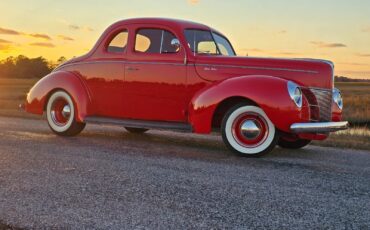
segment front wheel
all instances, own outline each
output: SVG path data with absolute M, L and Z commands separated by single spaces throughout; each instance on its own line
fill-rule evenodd
M 304 147 L 310 144 L 311 142 L 311 140 L 300 139 L 294 140 L 289 140 L 282 138 L 280 138 L 279 142 L 278 140 L 278 145 L 283 148 L 290 149 L 299 149 Z
M 46 111 L 47 120 L 50 127 L 52 131 L 58 135 L 63 136 L 74 136 L 80 133 L 85 127 L 85 123 L 81 123 L 76 121 L 75 117 L 76 111 L 72 98 L 66 92 L 62 91 L 57 91 L 51 95 L 48 101 Z
M 266 154 L 273 150 L 278 140 L 278 133 L 273 124 L 262 109 L 258 107 L 241 104 L 230 109 L 226 114 L 223 120 L 221 130 L 222 128 L 222 138 L 227 147 L 239 155 L 246 157 L 258 157 Z

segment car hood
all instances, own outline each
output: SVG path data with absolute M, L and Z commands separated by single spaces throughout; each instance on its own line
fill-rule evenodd
M 238 57 L 214 56 L 197 56 L 195 63 L 195 67 L 199 77 L 207 81 L 220 81 L 229 78 L 242 76 L 257 75 L 272 76 L 294 81 L 299 84 L 304 86 L 311 87 L 327 88 L 329 89 L 333 87 L 333 72 L 334 66 L 332 62 L 324 60 L 314 59 L 293 59 L 271 58 Z

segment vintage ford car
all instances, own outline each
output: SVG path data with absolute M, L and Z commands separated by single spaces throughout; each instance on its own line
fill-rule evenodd
M 142 133 L 150 129 L 169 129 L 206 134 L 219 130 L 227 147 L 243 156 L 260 156 L 272 150 L 276 144 L 284 148 L 300 148 L 309 144 L 311 140 L 325 140 L 330 132 L 346 129 L 349 123 L 341 121 L 343 104 L 340 92 L 334 88 L 334 65 L 330 61 L 306 59 L 282 59 L 247 57 L 237 57 L 233 48 L 228 39 L 218 31 L 202 24 L 179 20 L 155 18 L 140 18 L 120 21 L 112 25 L 105 31 L 91 51 L 82 57 L 75 58 L 59 66 L 51 73 L 39 81 L 29 92 L 24 107 L 27 112 L 41 115 L 46 113 L 47 121 L 52 131 L 61 136 L 71 136 L 79 134 L 84 128 L 86 123 L 110 123 L 124 126 L 129 132 Z

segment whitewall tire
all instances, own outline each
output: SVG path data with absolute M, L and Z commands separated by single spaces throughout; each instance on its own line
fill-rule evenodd
M 84 129 L 85 125 L 84 123 L 80 123 L 76 121 L 75 117 L 76 115 L 76 111 L 74 103 L 70 95 L 64 91 L 60 90 L 53 93 L 50 97 L 47 104 L 46 111 L 46 115 L 49 126 L 53 132 L 59 135 L 64 136 L 73 136 L 78 134 Z
M 278 131 L 276 130 L 274 125 L 262 109 L 256 106 L 241 104 L 230 109 L 226 114 L 223 120 L 221 129 L 223 140 L 228 148 L 242 156 L 251 157 L 257 157 L 268 153 L 274 149 L 278 139 Z

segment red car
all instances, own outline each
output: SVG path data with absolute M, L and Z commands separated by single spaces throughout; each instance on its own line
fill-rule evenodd
M 45 112 L 50 129 L 60 136 L 71 136 L 79 134 L 84 128 L 86 123 L 110 123 L 124 126 L 129 132 L 143 133 L 149 129 L 171 129 L 206 134 L 219 130 L 227 147 L 243 156 L 260 156 L 272 150 L 276 144 L 284 148 L 300 148 L 306 146 L 313 140 L 325 140 L 330 132 L 346 129 L 349 123 L 341 121 L 343 104 L 340 92 L 334 88 L 334 66 L 332 62 L 322 60 L 300 59 L 282 59 L 247 57 L 237 57 L 233 48 L 229 41 L 223 34 L 212 28 L 201 24 L 179 20 L 155 18 L 140 18 L 120 21 L 112 25 L 105 31 L 91 51 L 82 57 L 75 58 L 59 66 L 51 73 L 39 81 L 29 92 L 24 107 L 27 112 L 41 115 Z

